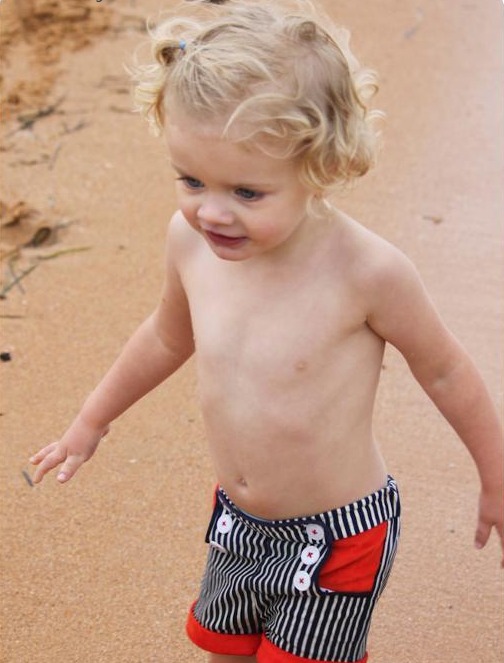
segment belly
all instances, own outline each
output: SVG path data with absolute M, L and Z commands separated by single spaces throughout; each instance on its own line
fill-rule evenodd
M 245 386 L 242 375 L 241 386 L 229 391 L 222 387 L 227 382 L 220 380 L 221 387 L 201 394 L 203 415 L 211 454 L 219 483 L 238 506 L 258 517 L 277 519 L 318 513 L 346 504 L 385 485 L 386 471 L 372 435 L 372 417 L 373 395 L 362 393 L 362 381 L 358 390 L 339 392 L 334 384 L 323 389 L 315 384 L 277 393 L 266 385 L 260 389 Z
M 237 506 L 255 516 L 268 519 L 282 519 L 313 515 L 346 505 L 377 490 L 385 484 L 387 474 L 384 462 L 374 441 L 355 439 L 345 441 L 334 439 L 323 444 L 320 440 L 311 440 L 304 445 L 292 444 L 285 440 L 257 446 L 252 456 L 249 448 L 242 449 L 240 444 L 236 450 L 242 452 L 238 463 L 228 456 L 221 456 L 218 443 L 212 449 L 219 483 Z
M 236 346 L 223 335 L 220 343 L 200 343 L 196 354 L 201 407 L 211 452 L 219 482 L 237 505 L 253 514 L 267 518 L 282 518 L 326 511 L 363 496 L 382 486 L 386 478 L 385 468 L 372 437 L 372 414 L 383 354 L 383 342 L 362 326 L 358 332 L 335 339 L 328 334 L 317 343 L 309 335 L 295 338 L 295 342 L 267 342 L 269 336 L 260 336 Z

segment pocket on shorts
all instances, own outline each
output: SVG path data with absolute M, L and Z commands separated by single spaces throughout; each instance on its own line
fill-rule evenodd
M 319 573 L 318 584 L 320 590 L 339 593 L 352 594 L 366 594 L 372 592 L 374 587 L 376 578 L 381 566 L 388 526 L 388 522 L 384 522 L 369 530 L 344 539 L 336 540 L 332 543 L 331 552 L 327 560 L 323 565 Z

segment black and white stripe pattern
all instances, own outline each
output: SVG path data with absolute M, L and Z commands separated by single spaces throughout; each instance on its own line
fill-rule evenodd
M 390 476 L 387 485 L 375 493 L 344 507 L 312 517 L 278 521 L 264 521 L 243 513 L 233 504 L 222 490 L 218 491 L 216 505 L 207 536 L 210 550 L 200 596 L 194 608 L 195 619 L 207 630 L 223 634 L 263 634 L 275 646 L 293 655 L 319 661 L 355 662 L 365 658 L 367 637 L 373 609 L 386 584 L 396 551 L 400 527 L 400 504 L 397 486 Z M 321 569 L 331 553 L 332 541 L 364 532 L 384 522 L 388 523 L 382 558 L 371 592 L 350 594 L 337 593 L 318 587 L 318 577 Z M 307 549 L 315 560 L 308 559 Z

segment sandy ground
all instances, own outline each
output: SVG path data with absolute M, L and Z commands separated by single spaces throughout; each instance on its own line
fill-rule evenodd
M 205 553 L 203 541 L 213 480 L 195 396 L 194 370 L 191 363 L 117 422 L 97 456 L 71 484 L 61 488 L 52 476 L 39 487 L 30 487 L 25 475 L 28 455 L 61 433 L 133 329 L 154 306 L 160 287 L 164 227 L 174 207 L 170 174 L 161 143 L 149 135 L 143 122 L 130 112 L 128 85 L 122 66 L 142 37 L 143 20 L 162 6 L 159 0 L 30 0 L 5 0 L 0 4 L 2 73 L 1 202 L 1 349 L 12 361 L 2 362 L 1 445 L 1 661 L 5 663 L 195 663 L 206 659 L 184 637 L 185 610 L 196 594 Z M 501 409 L 503 400 L 503 208 L 504 143 L 502 82 L 503 8 L 498 0 L 326 0 L 327 9 L 354 32 L 353 45 L 363 61 L 377 68 L 383 82 L 378 104 L 386 110 L 385 147 L 379 165 L 340 206 L 398 245 L 415 261 L 446 321 L 473 355 Z M 468 454 L 409 374 L 401 357 L 388 351 L 376 411 L 376 431 L 404 497 L 404 532 L 395 571 L 376 615 L 370 643 L 372 663 L 500 663 L 503 659 L 503 584 L 496 539 L 481 553 L 472 548 L 478 485 Z

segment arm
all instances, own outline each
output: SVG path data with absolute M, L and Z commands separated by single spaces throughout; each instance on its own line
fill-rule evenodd
M 492 527 L 496 528 L 504 551 L 504 476 L 504 461 L 502 431 L 496 410 L 479 372 L 466 352 L 442 322 L 415 269 L 408 259 L 397 250 L 390 248 L 384 261 L 373 278 L 373 303 L 368 319 L 369 326 L 381 337 L 395 346 L 405 358 L 415 378 L 459 436 L 474 460 L 481 482 L 481 492 L 475 544 L 479 549 L 487 543 Z
M 179 368 L 193 352 L 194 346 L 189 308 L 175 263 L 173 231 L 170 227 L 168 235 L 165 278 L 162 296 L 159 304 L 155 310 L 140 326 L 126 344 L 117 359 L 93 392 L 89 395 L 77 417 L 60 440 L 44 448 L 30 459 L 32 463 L 38 466 L 33 478 L 34 483 L 41 481 L 44 475 L 59 464 L 64 463 L 58 475 L 58 481 L 64 482 L 71 478 L 83 463 L 93 455 L 101 439 L 108 430 L 110 423 Z

